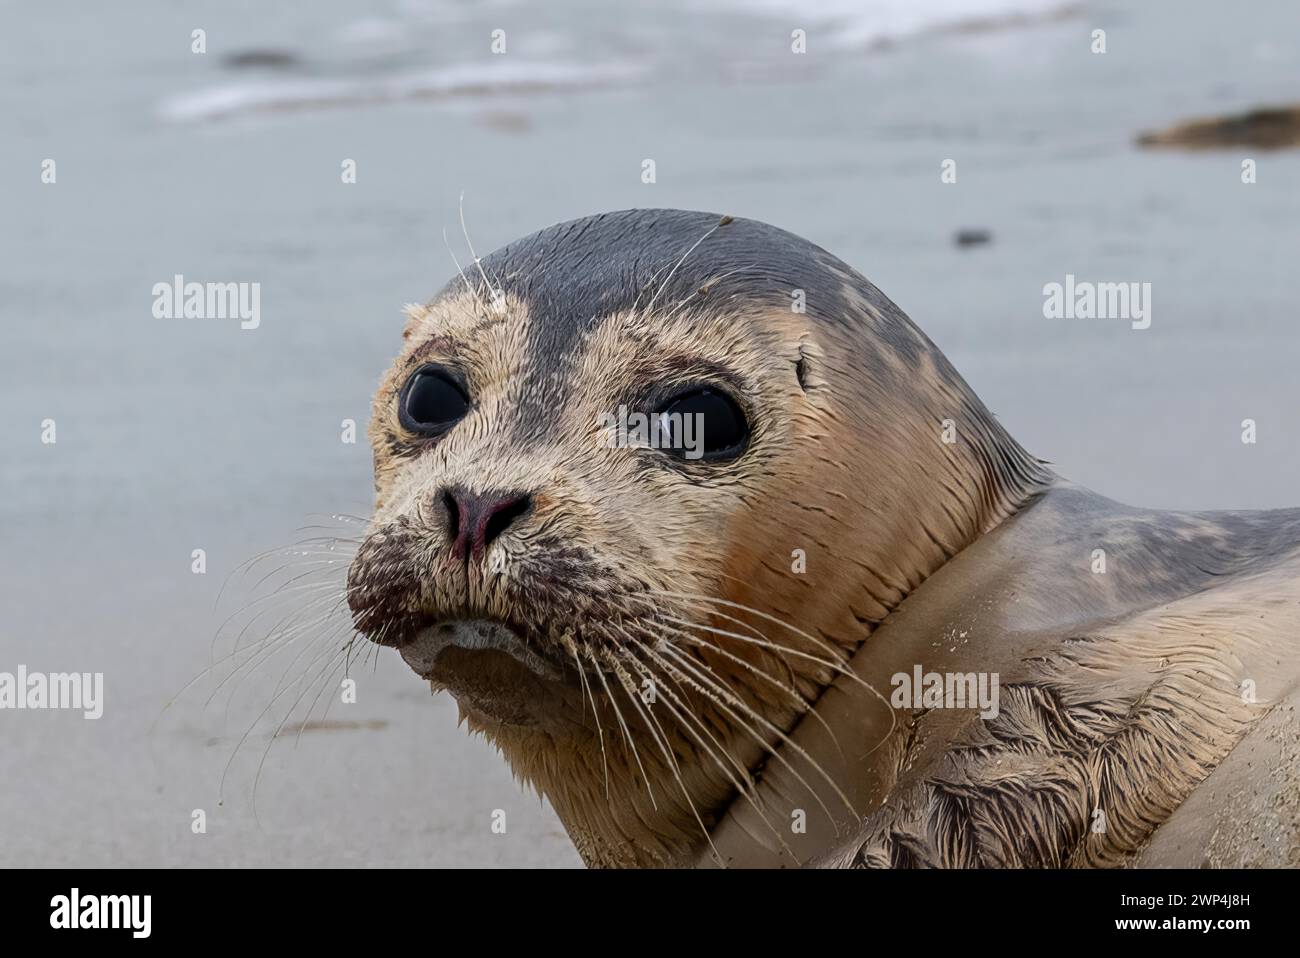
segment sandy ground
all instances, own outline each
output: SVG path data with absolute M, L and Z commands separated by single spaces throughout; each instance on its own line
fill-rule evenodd
M 794 16 L 716 15 L 625 24 L 593 12 L 559 53 L 580 65 L 636 65 L 634 73 L 564 91 L 430 97 L 175 120 L 176 103 L 212 102 L 246 81 L 219 66 L 220 51 L 264 45 L 316 56 L 306 78 L 367 82 L 420 51 L 340 53 L 324 41 L 351 18 L 340 4 L 321 4 L 307 25 L 240 4 L 169 8 L 130 24 L 103 10 L 64 24 L 35 5 L 7 24 L 2 85 L 9 135 L 1 158 L 0 450 L 3 454 L 0 667 L 105 672 L 106 715 L 93 723 L 71 713 L 0 712 L 0 865 L 577 865 L 552 812 L 517 785 L 491 747 L 457 729 L 453 702 L 433 698 L 390 652 L 355 670 L 359 701 L 330 709 L 331 726 L 271 741 L 287 695 L 258 723 L 283 671 L 292 683 L 304 663 L 260 669 L 230 702 L 201 684 L 161 711 L 236 635 L 223 621 L 255 599 L 257 575 L 234 582 L 218 604 L 222 581 L 244 559 L 308 535 L 317 514 L 366 514 L 370 492 L 368 449 L 339 442 L 341 421 L 366 421 L 370 392 L 400 339 L 400 304 L 429 297 L 452 273 L 443 230 L 464 257 L 456 209 L 462 191 L 472 238 L 484 250 L 549 223 L 603 209 L 656 205 L 708 209 L 765 219 L 813 239 L 863 271 L 927 330 L 1021 442 L 1073 479 L 1126 502 L 1174 508 L 1259 508 L 1300 503 L 1295 261 L 1300 152 L 1259 155 L 1258 183 L 1242 185 L 1239 153 L 1152 153 L 1133 147 L 1136 133 L 1184 118 L 1297 99 L 1300 25 L 1293 3 L 1253 4 L 1251 16 L 1180 3 L 1086 4 L 1076 16 L 1009 30 L 904 36 L 887 48 L 833 42 L 832 26 L 812 22 L 813 51 L 798 63 L 784 53 Z M 152 317 L 150 288 L 174 276 L 262 283 L 261 328 Z M 1153 325 L 1043 319 L 1042 286 L 1065 277 L 1153 283 Z M 511 5 L 480 20 L 420 21 L 434 35 L 485 34 L 495 15 L 515 23 Z M 959 250 L 951 237 L 966 226 L 991 230 L 992 244 Z M 190 55 L 187 37 L 199 20 L 209 29 L 209 60 Z M 1109 53 L 1087 52 L 1094 24 L 1108 28 Z M 57 158 L 57 185 L 39 183 L 39 161 Z M 358 160 L 358 183 L 339 183 L 341 159 Z M 940 184 L 940 162 L 958 159 L 958 184 Z M 58 444 L 39 443 L 42 419 L 58 421 Z M 1238 441 L 1243 418 L 1258 421 L 1258 444 Z M 639 182 L 642 158 L 657 159 L 658 183 Z M 206 549 L 208 573 L 191 573 L 191 551 Z M 207 834 L 190 832 L 193 809 L 207 812 Z M 324 643 L 336 619 L 302 633 Z M 506 834 L 490 830 L 495 809 L 506 811 Z

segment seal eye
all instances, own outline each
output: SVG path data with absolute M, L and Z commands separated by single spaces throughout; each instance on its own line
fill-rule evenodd
M 721 390 L 699 386 L 669 399 L 657 416 L 660 433 L 666 439 L 659 446 L 677 456 L 690 460 L 721 460 L 735 458 L 743 452 L 749 440 L 750 430 L 744 414 L 734 400 Z
M 468 412 L 469 402 L 462 388 L 445 369 L 435 366 L 425 366 L 417 370 L 407 382 L 399 408 L 399 416 L 403 426 L 413 432 L 429 435 L 436 435 L 446 431 Z

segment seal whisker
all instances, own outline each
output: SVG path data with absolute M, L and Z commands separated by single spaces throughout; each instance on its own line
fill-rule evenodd
M 329 689 L 334 673 L 331 673 L 321 684 L 320 688 L 310 704 L 303 721 L 299 726 L 295 740 L 295 749 L 298 747 L 307 724 L 311 721 L 311 717 L 321 697 Z M 341 664 L 345 678 L 348 671 L 350 649 L 357 638 L 357 633 L 353 632 L 342 649 L 343 654 Z M 321 721 L 325 721 L 329 708 L 333 701 L 332 697 L 327 702 Z
M 295 643 L 304 633 L 297 626 L 283 633 L 274 632 L 258 642 L 243 648 L 238 648 L 203 670 L 184 687 L 188 689 L 205 676 L 216 671 L 217 666 L 234 658 L 243 652 L 249 656 L 237 664 L 220 679 L 204 701 L 203 708 L 208 708 L 227 683 L 235 681 L 228 694 L 226 712 L 228 717 L 229 707 L 243 679 L 281 651 Z M 327 621 L 332 611 L 312 621 L 311 626 Z
M 595 672 L 605 690 L 607 699 L 613 709 L 622 732 L 625 743 L 629 748 L 645 782 L 646 788 L 653 808 L 657 811 L 658 807 L 649 778 L 643 765 L 633 737 L 630 732 L 597 659 L 594 651 L 588 653 L 588 657 L 592 664 Z
M 821 659 L 799 650 L 778 646 L 791 654 L 825 666 L 867 691 L 885 706 L 890 717 L 890 728 L 876 745 L 865 754 L 870 754 L 883 745 L 897 730 L 897 719 L 893 708 L 885 697 L 872 685 L 847 666 L 842 659 L 835 662 Z M 783 627 L 835 654 L 834 647 L 785 622 L 780 619 L 744 605 L 715 597 L 672 593 L 662 593 L 686 600 L 708 603 L 715 603 L 749 612 Z M 743 641 L 758 641 L 734 634 L 734 637 Z
M 327 658 L 325 663 L 321 668 L 303 688 L 299 695 L 287 709 L 285 714 L 271 734 L 259 760 L 255 773 L 251 799 L 254 817 L 257 821 L 257 792 L 264 767 L 272 746 L 300 703 L 319 681 L 323 682 L 322 688 L 327 687 L 333 675 L 341 664 L 346 654 L 346 644 Z M 318 661 L 324 654 L 323 650 L 312 662 Z
M 255 622 L 275 607 L 266 605 L 277 598 L 282 599 L 289 595 L 304 592 L 309 594 L 340 588 L 337 581 L 324 580 L 285 586 L 272 592 L 252 599 L 226 617 L 215 631 L 210 647 L 210 654 L 215 654 L 216 643 L 227 628 L 242 615 L 246 615 L 259 606 L 266 606 L 255 613 L 242 628 L 235 641 L 237 649 L 243 636 Z
M 793 670 L 785 656 L 788 649 L 771 640 L 751 624 L 734 616 L 728 615 L 713 608 L 706 608 L 707 615 L 734 623 L 770 645 L 772 649 L 763 649 L 763 655 L 767 658 L 776 659 L 784 668 L 792 689 L 798 682 Z M 667 621 L 654 600 L 637 594 L 636 598 L 651 605 L 651 615 L 655 616 L 656 621 Z M 701 628 L 708 628 L 698 623 L 691 623 Z
M 450 245 L 445 227 L 443 233 L 444 243 L 451 257 L 464 286 L 474 299 L 476 304 L 482 311 L 483 318 L 487 317 L 488 313 L 487 308 L 476 286 L 470 283 L 459 261 Z
M 354 632 L 346 644 L 343 665 L 343 677 L 350 677 L 350 666 L 353 647 L 359 639 L 363 638 L 362 634 Z M 331 697 L 326 700 L 325 707 L 322 712 L 321 721 L 327 721 L 330 709 L 338 697 Z M 378 633 L 381 640 L 385 637 L 388 629 L 386 624 Z M 310 720 L 310 710 L 307 718 Z
M 582 664 L 576 645 L 567 635 L 564 640 L 564 644 L 573 657 L 582 688 L 592 707 L 593 717 L 596 724 L 604 775 L 606 799 L 610 799 L 608 764 L 604 736 L 598 712 L 598 707 L 586 677 L 586 671 Z
M 332 602 L 335 607 L 346 600 L 346 596 L 336 582 L 322 582 L 313 587 L 302 588 L 304 603 L 300 606 L 292 607 L 277 619 L 266 633 L 266 639 L 287 636 L 307 621 L 320 622 L 327 618 L 334 611 L 328 608 Z M 275 615 L 279 607 L 268 605 L 256 613 L 236 634 L 232 648 L 236 652 L 243 648 L 245 636 L 265 617 Z M 254 643 L 253 647 L 263 644 L 264 640 Z
M 714 762 L 738 795 L 748 803 L 788 854 L 797 860 L 785 841 L 781 831 L 772 823 L 757 791 L 756 785 L 749 771 L 722 746 L 699 718 L 693 714 L 673 694 L 666 684 L 656 682 L 657 676 L 648 664 L 636 659 L 634 653 L 629 648 L 629 658 L 643 675 L 649 678 L 666 695 L 662 700 L 678 722 L 679 727 L 699 744 L 705 756 Z M 717 752 L 700 738 L 684 720 L 687 716 L 693 719 L 717 747 Z M 744 784 L 735 776 L 719 756 L 719 753 L 727 758 L 743 777 Z M 664 675 L 668 680 L 681 689 L 680 685 L 672 675 Z
M 779 618 L 742 604 L 712 596 L 665 592 L 660 594 L 700 604 L 712 603 L 748 612 L 783 627 L 817 647 L 824 649 L 833 658 L 824 659 L 787 646 L 775 645 L 776 649 L 823 665 L 834 670 L 852 680 L 884 702 L 888 706 L 887 702 L 876 689 L 851 670 L 847 669 L 844 651 L 825 641 L 818 638 Z M 736 636 L 742 640 L 746 637 Z
M 242 628 L 236 637 L 232 650 L 232 655 L 244 650 L 263 648 L 270 642 L 284 639 L 301 629 L 309 623 L 314 626 L 327 620 L 347 598 L 334 583 L 321 583 L 319 588 L 308 590 L 309 599 L 304 605 L 291 609 L 278 619 L 268 631 L 265 637 L 249 646 L 243 646 L 242 641 L 245 635 L 261 617 L 271 611 L 270 607 L 262 610 Z M 326 608 L 331 601 L 334 607 Z
M 665 684 L 661 689 L 675 702 L 681 707 L 680 717 L 687 717 L 695 722 L 712 743 L 712 747 L 699 739 L 689 727 L 684 726 L 685 730 L 694 736 L 696 740 L 729 779 L 738 792 L 756 795 L 754 782 L 749 770 L 729 753 L 708 727 L 690 708 L 686 703 L 672 694 L 671 690 Z M 631 644 L 628 648 L 628 654 L 634 657 L 637 649 L 643 647 L 641 643 L 623 630 L 620 626 L 616 626 L 627 638 Z M 663 675 L 685 695 L 685 691 L 672 675 Z M 729 760 L 744 783 L 733 774 L 721 759 Z M 647 670 L 649 665 L 638 661 Z
M 343 600 L 339 598 L 335 606 L 309 622 L 299 624 L 279 635 L 259 653 L 239 665 L 215 687 L 205 704 L 205 709 L 232 678 L 235 683 L 227 693 L 226 708 L 227 716 L 239 688 L 248 677 L 271 661 L 282 651 L 286 651 L 305 637 L 310 636 L 286 667 L 275 687 L 278 690 L 293 667 L 321 638 L 314 631 L 327 622 L 337 611 Z
M 499 283 L 489 279 L 469 237 L 464 214 L 464 192 L 462 191 L 459 198 L 459 218 L 462 232 L 474 262 L 489 292 L 496 294 Z
M 766 639 L 743 635 L 735 632 L 665 615 L 662 621 L 701 629 L 717 635 L 726 637 L 767 650 L 777 650 L 783 654 L 788 654 L 832 671 L 843 670 L 843 663 L 828 659 L 779 644 Z M 711 648 L 721 648 L 714 644 Z
M 307 518 L 315 518 L 330 519 L 342 524 L 357 524 L 366 525 L 371 521 L 371 517 L 364 517 L 342 512 L 320 513 L 313 512 L 305 514 Z M 322 525 L 320 528 L 329 528 Z
M 845 651 L 796 627 L 777 617 L 741 603 L 719 597 L 696 593 L 685 593 L 656 590 L 647 590 L 652 594 L 656 594 L 697 604 L 708 604 L 721 606 L 749 613 L 786 629 L 803 639 L 807 640 L 810 645 L 826 652 L 832 659 L 844 663 Z M 793 653 L 798 650 L 788 647 L 780 647 Z
M 700 288 L 685 297 L 674 306 L 662 319 L 665 324 L 672 320 L 681 310 L 687 306 L 699 296 L 706 294 L 714 285 L 732 276 L 751 271 L 757 268 L 759 264 L 754 263 L 743 267 L 736 268 L 712 277 Z
M 712 607 L 706 607 L 702 610 L 711 618 L 725 620 L 743 628 L 756 638 L 771 644 L 775 648 L 762 650 L 766 656 L 776 659 L 785 670 L 792 687 L 798 683 L 795 672 L 786 655 L 788 648 L 773 640 L 750 623 Z
M 331 613 L 327 613 L 320 625 L 314 625 L 302 628 L 298 637 L 310 636 L 299 653 L 284 670 L 275 685 L 273 691 L 277 691 L 282 688 L 296 661 L 309 650 L 320 645 L 330 643 L 350 629 L 350 623 L 345 620 L 341 620 L 332 627 L 319 631 L 324 624 L 328 623 Z M 231 694 L 232 698 L 236 690 L 232 689 Z
M 768 726 L 780 738 L 785 738 L 777 727 L 763 718 L 709 674 L 706 665 L 703 672 L 698 663 L 667 642 L 663 647 L 665 653 L 673 656 L 678 661 L 676 666 L 646 646 L 645 651 L 664 668 L 679 676 L 729 716 L 737 728 L 749 736 L 765 751 L 783 765 L 806 789 L 822 807 L 828 817 L 834 819 L 829 808 L 817 793 L 772 743 L 753 726 L 727 705 L 728 700 L 746 712 L 755 720 Z M 816 761 L 804 755 L 810 765 L 830 780 L 826 773 Z M 852 806 L 840 793 L 840 797 L 851 810 Z M 838 792 L 837 787 L 831 779 L 832 788 Z M 792 746 L 799 752 L 798 746 Z
M 684 638 L 700 647 L 717 653 L 734 662 L 769 684 L 793 701 L 799 716 L 809 715 L 822 726 L 841 755 L 844 754 L 837 737 L 831 727 L 813 708 L 814 703 L 805 697 L 795 689 L 784 684 L 752 663 L 725 649 L 717 642 L 709 642 L 685 631 L 668 626 L 663 626 L 669 631 Z M 742 636 L 695 622 L 692 627 L 745 641 L 753 641 Z M 669 618 L 667 621 L 682 621 Z
M 268 572 L 252 586 L 250 591 L 255 591 L 276 575 L 293 568 L 304 568 L 305 570 L 287 580 L 264 598 L 273 598 L 282 594 L 287 589 L 307 577 L 329 571 L 329 566 L 337 566 L 339 561 L 338 557 L 327 559 L 313 559 L 298 563 L 289 563 L 278 567 Z
M 692 814 L 699 826 L 705 840 L 716 858 L 721 862 L 721 857 L 714 846 L 708 830 L 691 795 L 682 778 L 679 765 L 667 743 L 667 738 L 657 720 L 650 711 L 645 707 L 636 693 L 635 684 L 627 674 L 617 656 L 608 651 L 604 657 L 610 666 L 632 705 L 641 716 L 655 743 L 663 754 Z M 630 658 L 626 661 L 632 667 L 636 667 L 639 663 Z
M 247 558 L 231 569 L 224 579 L 217 596 L 218 604 L 232 578 L 239 574 L 245 573 L 259 563 L 272 556 L 279 555 L 290 556 L 296 554 L 306 555 L 311 554 L 322 554 L 336 550 L 317 548 L 333 543 L 344 543 L 353 547 L 353 552 L 363 541 L 361 537 L 315 536 L 302 539 L 294 543 L 280 546 L 259 552 Z M 317 526 L 306 526 L 297 531 L 304 531 L 316 528 L 325 528 Z
M 700 681 L 712 686 L 719 695 L 725 698 L 775 735 L 779 740 L 807 762 L 828 784 L 839 799 L 852 814 L 856 815 L 856 810 L 830 774 L 799 745 L 774 723 L 764 717 L 741 699 L 722 682 L 708 665 L 684 653 L 674 645 L 665 645 L 665 653 L 673 656 L 685 668 L 689 669 Z M 833 821 L 834 817 L 819 795 L 770 742 L 754 729 L 750 728 L 755 737 L 772 756 L 782 763 L 813 796 Z
M 773 648 L 763 650 L 764 656 L 776 659 L 784 668 L 792 687 L 798 682 L 793 669 L 785 657 L 784 653 L 789 650 L 785 647 L 773 642 L 753 625 L 735 617 L 709 607 L 704 609 L 709 616 L 730 621 L 752 633 L 755 637 L 769 643 Z M 634 596 L 650 605 L 654 616 L 660 621 L 664 618 L 656 603 L 647 597 Z M 708 628 L 700 624 L 700 628 Z
M 293 689 L 295 685 L 306 677 L 308 670 L 304 669 L 296 679 L 274 693 L 268 703 L 258 714 L 239 739 L 225 765 L 219 782 L 218 795 L 219 802 L 224 802 L 224 788 L 232 765 L 242 747 L 257 726 L 281 697 Z M 324 654 L 328 651 L 328 646 L 307 664 L 308 669 Z M 253 811 L 256 820 L 255 793 Z M 294 661 L 302 655 L 301 651 Z
M 649 314 L 658 298 L 682 264 L 686 261 L 690 254 L 719 229 L 728 222 L 728 217 L 723 217 L 720 221 L 709 229 L 691 246 L 687 250 L 673 266 L 660 285 L 658 289 L 645 308 L 644 314 Z
M 164 705 L 151 727 L 151 734 L 164 714 L 189 690 L 225 663 L 244 653 L 253 653 L 267 643 L 278 637 L 273 634 L 252 645 L 241 648 L 237 647 L 225 655 L 212 661 L 184 684 Z

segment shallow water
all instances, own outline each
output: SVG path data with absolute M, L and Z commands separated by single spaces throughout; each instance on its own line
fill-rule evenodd
M 863 271 L 934 339 L 1019 440 L 1065 475 L 1122 501 L 1168 508 L 1261 508 L 1300 504 L 1296 300 L 1292 286 L 1300 212 L 1300 152 L 1260 154 L 1257 184 L 1240 183 L 1240 151 L 1188 154 L 1137 151 L 1134 135 L 1184 118 L 1300 99 L 1300 9 L 1290 2 L 1252 3 L 1250 15 L 1213 3 L 1084 4 L 1059 17 L 1057 3 L 979 2 L 980 14 L 1030 13 L 1028 23 L 978 31 L 955 27 L 954 3 L 833 3 L 815 18 L 784 2 L 719 2 L 702 14 L 627 14 L 607 5 L 396 3 L 361 21 L 343 2 L 311 4 L 309 13 L 251 3 L 137 4 L 129 21 L 115 7 L 90 5 L 72 21 L 48 4 L 10 10 L 0 59 L 7 149 L 0 151 L 3 456 L 0 668 L 104 671 L 107 703 L 99 722 L 68 713 L 1 712 L 0 760 L 11 786 L 0 791 L 0 860 L 7 864 L 576 864 L 554 814 L 517 786 L 491 747 L 456 728 L 453 703 L 432 698 L 390 652 L 357 669 L 358 704 L 333 706 L 330 727 L 274 741 L 250 805 L 258 766 L 280 714 L 258 724 L 235 759 L 218 807 L 221 770 L 275 687 L 280 668 L 255 677 L 230 705 L 189 692 L 155 725 L 162 707 L 207 663 L 223 620 L 253 598 L 257 573 L 218 593 L 229 572 L 259 551 L 294 541 L 336 512 L 365 516 L 371 489 L 367 446 L 340 442 L 341 421 L 366 422 L 370 391 L 399 343 L 402 303 L 428 298 L 454 271 L 443 235 L 464 262 L 458 203 L 480 252 L 558 220 L 631 205 L 700 208 L 763 219 L 810 238 Z M 151 288 L 179 273 L 190 279 L 261 283 L 262 324 L 153 318 Z M 1065 278 L 1152 283 L 1153 324 L 1043 318 L 1042 287 Z M 222 58 L 251 48 L 292 54 L 286 68 L 229 69 Z M 990 245 L 956 247 L 959 228 L 991 230 Z M 809 30 L 809 55 L 788 54 L 793 28 Z M 492 61 L 488 35 L 506 28 L 509 53 Z M 1089 32 L 1106 28 L 1109 53 L 1089 53 Z M 940 184 L 940 161 L 957 158 L 958 183 Z M 190 834 L 192 809 L 207 810 L 208 834 Z M 339 183 L 342 159 L 357 160 L 358 183 Z M 207 29 L 208 53 L 189 52 L 194 27 Z M 1240 443 L 1242 419 L 1258 421 L 1258 443 Z M 57 184 L 40 183 L 39 163 L 56 159 Z M 57 444 L 39 442 L 43 419 L 57 420 Z M 657 160 L 657 183 L 639 182 L 644 157 Z M 508 811 L 507 834 L 491 833 L 492 810 Z M 190 572 L 195 548 L 206 549 L 208 574 Z

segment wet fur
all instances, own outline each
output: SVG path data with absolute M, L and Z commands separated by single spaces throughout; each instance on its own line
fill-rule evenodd
M 409 309 L 402 351 L 377 391 L 371 428 L 377 492 L 375 520 L 350 574 L 349 597 L 360 629 L 391 645 L 431 616 L 484 615 L 520 623 L 546 653 L 575 661 L 571 683 L 521 683 L 510 722 L 469 709 L 469 724 L 492 738 L 518 775 L 548 797 L 589 865 L 863 863 L 872 865 L 1113 864 L 1140 847 L 1276 701 L 1245 708 L 1232 688 L 1250 661 L 1295 657 L 1294 553 L 1300 522 L 1217 516 L 1161 519 L 1062 485 L 1002 429 L 933 344 L 875 287 L 822 249 L 767 225 L 701 213 L 654 210 L 606 214 L 548 228 L 484 258 L 429 303 Z M 684 467 L 650 451 L 602 448 L 596 416 L 623 403 L 643 409 L 667 383 L 726 382 L 753 422 L 752 447 L 732 465 Z M 1002 716 L 987 724 L 949 713 L 894 716 L 868 693 L 914 661 L 939 668 L 941 637 L 967 624 L 976 636 L 945 653 L 955 669 L 1004 669 Z M 437 498 L 448 485 L 526 491 L 537 503 L 526 521 L 498 543 L 497 574 L 446 564 L 447 531 Z M 395 415 L 398 392 L 412 370 L 431 360 L 463 370 L 474 402 L 471 416 L 435 443 L 405 435 Z M 1087 570 L 1092 543 L 1112 541 L 1121 555 L 1150 554 L 1101 582 Z M 482 681 L 509 689 L 518 669 L 504 654 L 481 656 Z M 638 708 L 633 691 L 648 677 L 661 689 L 659 705 Z M 696 666 L 725 684 L 729 699 L 692 682 Z M 1089 840 L 1094 808 L 1108 810 L 1105 839 Z M 806 551 L 808 573 L 790 571 L 794 548 Z M 789 833 L 792 812 L 808 814 L 807 832 Z M 803 290 L 808 311 L 792 312 L 792 291 Z M 958 442 L 942 441 L 945 420 L 956 426 Z
M 1002 709 L 996 720 L 982 721 L 966 712 L 916 710 L 889 744 L 866 760 L 837 770 L 864 787 L 853 796 L 863 819 L 818 829 L 807 855 L 831 866 L 950 867 L 1296 864 L 1300 853 L 1299 735 L 1293 710 L 1300 664 L 1296 638 L 1300 612 L 1300 511 L 1183 514 L 1131 509 L 1062 482 L 932 577 L 885 621 L 854 660 L 858 673 L 877 682 L 918 662 L 936 670 L 990 670 L 1002 673 Z M 855 718 L 831 722 L 841 737 L 878 740 L 879 709 L 836 688 L 820 706 Z M 737 840 L 730 864 L 782 864 L 782 856 L 747 840 Z M 1208 793 L 1201 791 L 1222 762 L 1244 748 L 1253 756 L 1274 755 L 1278 762 L 1242 761 Z M 795 806 L 808 803 L 789 782 L 772 781 Z M 1108 572 L 1091 571 L 1093 548 L 1107 550 Z M 727 822 L 717 840 L 730 848 L 736 822 Z M 813 757 L 831 752 L 803 736 Z

